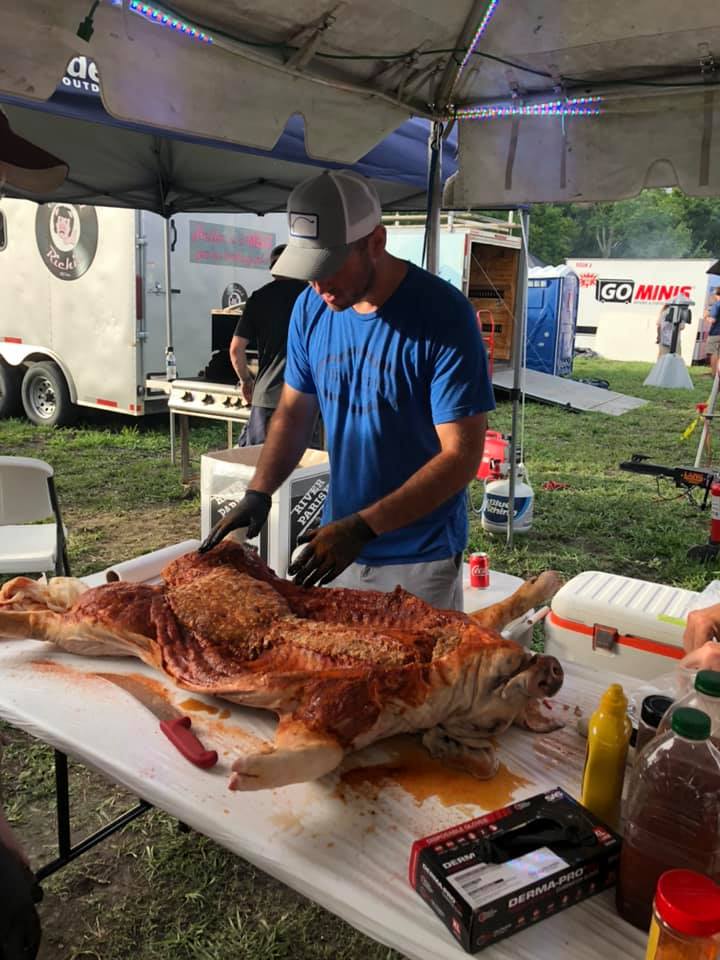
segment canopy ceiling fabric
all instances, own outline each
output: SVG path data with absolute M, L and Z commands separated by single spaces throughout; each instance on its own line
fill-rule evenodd
M 150 127 L 113 120 L 104 111 L 97 95 L 60 90 L 48 101 L 28 107 L 15 98 L 10 102 L 0 102 L 14 133 L 43 148 L 59 152 L 71 171 L 60 189 L 30 194 L 5 186 L 6 195 L 55 202 L 59 201 L 147 209 L 168 217 L 177 212 L 213 211 L 265 213 L 285 210 L 289 191 L 312 174 L 313 163 L 323 169 L 334 165 L 309 160 L 304 150 L 302 120 L 293 117 L 272 152 L 164 135 Z M 373 180 L 384 208 L 394 210 L 422 210 L 426 207 L 428 121 L 410 120 L 352 167 Z M 447 140 L 443 152 L 446 175 L 456 170 L 456 144 Z
M 460 122 L 460 171 L 446 196 L 446 205 L 462 208 L 564 200 L 610 200 L 633 195 L 645 186 L 679 186 L 689 194 L 707 196 L 720 194 L 719 70 L 713 57 L 720 57 L 720 3 L 690 0 L 674 6 L 663 0 L 605 0 L 500 0 L 458 85 L 454 81 L 459 55 L 448 51 L 466 49 L 488 7 L 488 0 L 293 0 L 246 0 L 219 4 L 204 0 L 177 0 L 169 9 L 214 34 L 211 46 L 137 16 L 118 0 L 102 0 L 95 14 L 95 31 L 89 44 L 76 37 L 78 25 L 88 13 L 88 0 L 51 4 L 44 0 L 18 0 L 4 17 L 0 46 L 0 93 L 45 100 L 52 94 L 68 61 L 76 54 L 90 55 L 100 67 L 105 105 L 112 116 L 191 135 L 271 150 L 293 113 L 305 119 L 306 149 L 311 158 L 352 164 L 411 116 L 449 116 L 454 106 L 542 100 L 593 94 L 607 95 L 601 116 L 498 119 Z

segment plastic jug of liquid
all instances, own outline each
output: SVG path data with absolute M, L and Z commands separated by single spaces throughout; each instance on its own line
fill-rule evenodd
M 676 708 L 673 713 L 671 730 L 652 739 L 636 758 L 630 780 L 625 813 L 624 835 L 616 893 L 617 908 L 622 917 L 639 928 L 647 930 L 651 922 L 653 898 L 659 878 L 666 870 L 683 869 L 698 871 L 717 882 L 720 878 L 720 754 L 710 739 L 711 722 L 707 714 L 692 708 Z
M 510 496 L 510 478 L 486 480 L 481 515 L 481 524 L 483 529 L 490 534 L 505 534 L 507 530 Z M 524 465 L 520 463 L 517 468 L 514 496 L 513 530 L 517 533 L 527 533 L 532 526 L 534 503 L 534 492 L 528 481 Z
M 618 825 L 626 763 L 632 728 L 627 712 L 628 701 L 620 684 L 612 684 L 603 695 L 597 708 L 591 716 L 588 727 L 588 739 L 580 802 L 596 816 L 614 828 Z
M 711 721 L 711 735 L 716 742 L 720 739 L 720 671 L 702 670 L 695 675 L 694 687 L 683 697 L 675 702 L 664 715 L 658 727 L 658 734 L 666 732 L 671 727 L 672 717 L 676 709 L 683 707 L 691 707 L 707 713 Z

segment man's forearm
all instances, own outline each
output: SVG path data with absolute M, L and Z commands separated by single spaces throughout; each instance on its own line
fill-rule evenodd
M 308 424 L 307 417 L 300 412 L 295 412 L 285 407 L 281 403 L 270 421 L 269 429 L 257 467 L 249 486 L 253 489 L 270 494 L 274 493 L 295 468 L 310 442 L 314 420 Z
M 237 353 L 231 354 L 231 362 L 239 380 L 244 382 L 252 379 L 244 351 L 241 353 Z
M 371 528 L 378 535 L 403 527 L 427 515 L 466 486 L 476 474 L 479 457 L 460 453 L 443 451 L 428 462 L 399 488 L 365 509 L 359 511 L 360 515 Z
M 248 382 L 253 379 L 247 364 L 246 350 L 249 342 L 247 338 L 241 337 L 237 334 L 232 337 L 229 352 L 231 363 L 240 381 Z

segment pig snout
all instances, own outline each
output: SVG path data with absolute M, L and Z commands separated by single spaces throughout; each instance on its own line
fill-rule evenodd
M 559 690 L 563 683 L 564 673 L 560 663 L 554 656 L 538 655 L 534 663 L 529 670 L 530 675 L 528 686 L 529 695 L 539 697 L 552 696 Z

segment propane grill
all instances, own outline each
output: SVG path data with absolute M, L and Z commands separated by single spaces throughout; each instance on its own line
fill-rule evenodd
M 250 407 L 245 404 L 240 391 L 235 385 L 210 382 L 202 378 L 171 380 L 168 402 L 168 408 L 178 414 L 222 420 L 247 421 L 250 414 Z
M 246 422 L 249 418 L 251 408 L 245 404 L 239 389 L 234 385 L 209 381 L 203 378 L 177 379 L 169 381 L 164 378 L 154 377 L 145 382 L 146 398 L 163 394 L 167 396 L 170 415 L 170 436 L 171 458 L 175 464 L 175 433 L 174 414 L 178 415 L 180 427 L 180 445 L 182 480 L 188 483 L 191 478 L 189 436 L 189 417 L 198 417 L 225 421 L 227 425 L 228 448 L 233 447 L 233 422 Z

